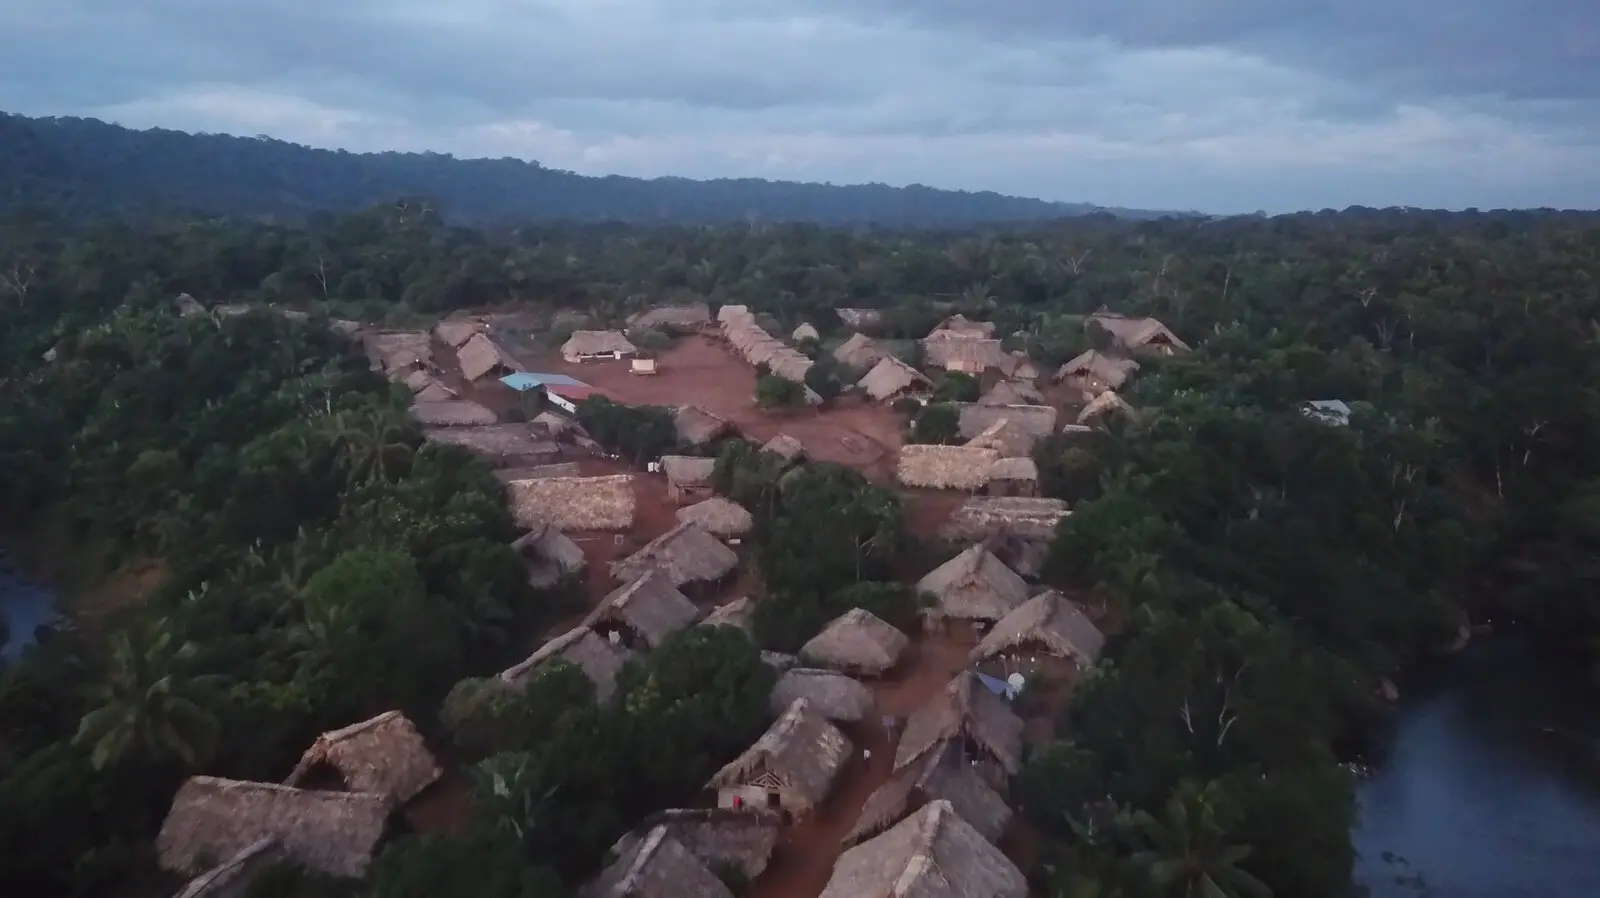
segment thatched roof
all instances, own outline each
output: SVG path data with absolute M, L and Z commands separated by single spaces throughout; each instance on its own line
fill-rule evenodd
M 896 473 L 899 481 L 905 486 L 976 491 L 988 483 L 988 471 L 1000 456 L 994 449 L 924 444 L 908 444 L 900 449 Z
M 1130 377 L 1139 370 L 1139 364 L 1133 360 L 1110 355 L 1091 349 L 1067 362 L 1056 372 L 1055 379 L 1060 381 L 1070 377 L 1091 378 L 1100 382 L 1105 389 L 1120 390 Z
M 480 322 L 468 320 L 447 320 L 438 322 L 434 328 L 434 333 L 443 343 L 454 348 L 460 348 L 475 336 L 487 332 L 487 326 Z
M 693 624 L 698 615 L 698 609 L 664 574 L 650 569 L 607 595 L 585 619 L 584 625 L 594 629 L 609 624 L 623 626 L 639 635 L 650 648 L 656 647 L 670 634 Z
M 499 679 L 506 684 L 519 687 L 542 665 L 558 658 L 579 667 L 594 684 L 597 701 L 606 702 L 615 694 L 617 676 L 632 654 L 627 648 L 601 637 L 588 627 L 580 625 L 548 641 L 526 659 L 499 674 Z
M 510 353 L 484 333 L 479 333 L 474 335 L 456 351 L 463 377 L 469 381 L 474 381 L 503 368 L 512 371 L 520 371 L 523 367 Z
M 234 898 L 247 894 L 254 876 L 265 868 L 278 864 L 283 860 L 283 852 L 277 841 L 271 838 L 262 838 L 190 880 L 174 898 Z
M 973 439 L 1002 418 L 1010 419 L 1035 439 L 1045 437 L 1055 432 L 1058 414 L 1054 406 L 1014 405 L 1006 406 L 986 405 L 979 403 L 958 403 L 960 432 L 962 438 Z
M 661 469 L 668 482 L 677 487 L 704 487 L 710 485 L 715 469 L 717 459 L 691 456 L 668 455 L 661 458 Z
M 358 878 L 364 875 L 376 848 L 383 837 L 392 806 L 389 796 L 374 793 L 304 790 L 282 785 L 194 776 L 180 787 L 155 843 L 162 868 L 192 876 L 264 839 L 276 839 L 287 858 L 307 868 L 336 876 Z
M 425 430 L 424 437 L 430 441 L 460 446 L 472 452 L 491 458 L 525 457 L 532 461 L 560 456 L 562 448 L 559 444 L 542 438 L 536 430 L 525 424 L 509 423 L 477 426 L 436 427 Z
M 348 791 L 387 795 L 397 802 L 405 802 L 436 781 L 443 773 L 416 727 L 399 710 L 392 710 L 362 722 L 322 734 L 304 754 L 285 782 L 288 786 L 299 786 L 317 765 L 329 765 L 341 773 Z
M 894 667 L 909 645 L 909 638 L 898 629 L 865 609 L 855 608 L 829 622 L 819 634 L 807 642 L 800 650 L 801 655 L 826 667 L 855 674 L 878 675 Z
M 658 571 L 675 585 L 718 581 L 738 565 L 738 555 L 694 520 L 684 520 L 625 559 L 612 563 L 610 568 L 613 576 L 622 581 L 633 580 L 648 571 Z
M 1155 342 L 1170 344 L 1176 351 L 1186 351 L 1191 348 L 1157 319 L 1146 317 L 1128 317 L 1102 309 L 1088 316 L 1084 325 L 1097 324 L 1105 329 L 1126 349 L 1137 349 Z
M 411 416 L 421 425 L 433 427 L 455 427 L 493 425 L 499 420 L 494 412 L 478 403 L 467 400 L 447 400 L 434 402 L 415 401 L 410 410 Z
M 586 563 L 585 553 L 579 545 L 553 525 L 545 523 L 536 525 L 529 532 L 512 543 L 511 548 L 519 553 L 530 565 L 529 583 L 536 588 L 549 588 L 565 576 L 582 570 Z
M 999 382 L 978 400 L 978 404 L 993 406 L 1032 405 L 1044 405 L 1045 401 L 1042 393 L 1029 382 L 1015 380 L 1005 380 Z
M 634 315 L 627 319 L 627 325 L 630 330 L 669 327 L 689 329 L 698 328 L 711 322 L 710 306 L 704 302 L 686 304 L 662 306 Z
M 1026 645 L 1036 645 L 1053 655 L 1070 658 L 1083 667 L 1092 667 L 1097 661 L 1105 641 L 1102 633 L 1075 604 L 1052 589 L 1034 597 L 1000 620 L 971 653 L 971 658 L 974 663 L 990 658 L 1009 649 Z
M 874 340 L 862 334 L 856 333 L 833 350 L 831 355 L 842 364 L 858 369 L 866 370 L 887 354 Z
M 1134 414 L 1133 408 L 1114 391 L 1107 391 L 1102 393 L 1086 405 L 1080 412 L 1077 419 L 1077 424 L 1084 424 L 1109 412 L 1114 411 L 1130 415 Z
M 1000 458 L 989 470 L 989 482 L 1007 481 L 1012 482 L 1037 482 L 1039 476 L 1037 466 L 1034 460 L 1029 457 Z
M 820 334 L 815 327 L 808 323 L 801 323 L 791 334 L 791 340 L 797 343 L 806 340 L 816 340 L 820 339 Z
M 933 801 L 886 832 L 843 853 L 819 898 L 1028 898 L 1028 885 L 1024 875 L 1004 854 L 958 814 L 949 801 Z
M 933 595 L 938 601 L 936 612 L 939 616 L 964 619 L 998 621 L 1025 602 L 1029 598 L 1027 584 L 980 543 L 972 546 L 938 567 L 918 581 L 916 587 L 919 591 Z
M 602 331 L 590 330 L 579 330 L 574 332 L 563 346 L 561 351 L 564 357 L 571 359 L 583 356 L 608 355 L 619 353 L 626 355 L 636 353 L 637 349 L 621 332 L 613 330 Z
M 575 477 L 581 475 L 581 466 L 576 462 L 561 462 L 551 464 L 499 469 L 495 470 L 495 476 L 503 482 L 538 479 L 550 477 Z
M 414 393 L 419 392 L 428 386 L 438 382 L 435 376 L 427 370 L 396 371 L 395 376 Z
M 529 423 L 532 427 L 543 431 L 553 438 L 559 438 L 571 434 L 587 434 L 578 422 L 551 411 L 544 411 L 535 416 Z
M 701 407 L 690 405 L 682 405 L 675 410 L 675 425 L 679 438 L 687 443 L 701 444 L 710 442 L 732 431 L 733 427 L 727 420 Z
M 626 855 L 642 838 L 648 838 L 654 830 L 661 829 L 709 867 L 732 866 L 748 879 L 753 879 L 765 869 L 781 835 L 782 817 L 775 811 L 753 808 L 719 809 L 668 809 L 649 815 L 612 847 L 611 853 L 619 857 Z
M 740 320 L 747 320 L 753 317 L 747 306 L 743 305 L 725 305 L 719 308 L 716 317 L 717 321 L 723 323 Z
M 895 775 L 867 799 L 853 829 L 845 838 L 845 844 L 849 845 L 874 835 L 898 821 L 920 804 L 941 800 L 948 801 L 959 816 L 991 843 L 997 843 L 1013 814 L 1004 797 L 994 790 L 970 764 L 963 763 L 956 743 L 946 741 Z
M 804 699 L 795 700 L 751 747 L 715 774 L 708 783 L 708 788 L 716 789 L 749 783 L 767 773 L 775 777 L 808 808 L 817 805 L 826 797 L 836 778 L 854 751 L 854 747 L 847 737 Z
M 626 530 L 632 527 L 636 508 L 636 501 L 631 474 L 593 477 L 549 477 L 507 483 L 507 490 L 514 517 L 519 526 L 530 528 L 548 522 L 565 532 L 589 530 Z
M 896 397 L 903 393 L 932 390 L 932 382 L 919 371 L 894 356 L 884 355 L 856 385 L 862 389 L 874 400 L 885 401 Z
M 720 496 L 715 496 L 701 502 L 679 509 L 675 515 L 680 522 L 697 524 L 706 531 L 718 537 L 737 537 L 747 533 L 753 528 L 753 516 L 740 505 Z
M 855 329 L 869 329 L 882 323 L 883 313 L 876 309 L 840 308 L 834 311 L 846 326 Z
M 206 311 L 205 307 L 192 296 L 186 292 L 178 295 L 174 301 L 178 314 L 183 317 L 191 317 L 197 315 L 203 315 Z
M 843 674 L 829 670 L 796 667 L 783 672 L 778 679 L 770 699 L 772 713 L 780 713 L 798 699 L 806 699 L 814 710 L 830 720 L 848 722 L 860 721 L 869 715 L 874 705 L 873 694 L 865 685 Z
M 926 363 L 934 367 L 972 371 L 999 367 L 1004 357 L 1001 341 L 993 339 L 961 338 L 939 338 L 931 337 L 923 341 Z
M 762 446 L 761 451 L 767 452 L 778 455 L 791 462 L 803 458 L 806 453 L 803 445 L 798 439 L 787 434 L 780 434 Z
M 342 319 L 331 319 L 329 323 L 330 330 L 348 338 L 354 339 L 358 338 L 363 330 L 363 325 L 357 321 Z
M 1070 512 L 1064 500 L 1044 498 L 996 497 L 975 497 L 965 501 L 950 517 L 940 532 L 941 538 L 963 541 L 976 541 L 999 536 L 1013 536 L 1033 540 L 1048 540 L 1053 538 L 1056 527 Z
M 909 717 L 897 748 L 894 770 L 902 770 L 944 742 L 968 738 L 993 756 L 1008 774 L 1015 774 L 1020 763 L 1024 722 L 1013 711 L 1005 699 L 988 690 L 981 682 L 975 672 L 969 670 L 959 674 L 942 690 Z
M 719 606 L 699 622 L 698 626 L 730 626 L 748 633 L 752 632 L 753 624 L 754 600 L 748 597 L 742 597 Z
M 369 357 L 383 372 L 391 374 L 401 370 L 416 367 L 430 367 L 434 363 L 430 335 L 425 331 L 390 331 L 368 334 L 363 341 Z
M 671 836 L 666 828 L 658 827 L 631 845 L 616 861 L 605 868 L 597 879 L 579 891 L 579 898 L 685 898 L 690 895 L 699 898 L 733 898 L 732 892 L 688 849 Z
M 458 394 L 452 389 L 443 383 L 434 381 L 416 392 L 413 400 L 418 403 L 435 402 L 446 402 L 458 398 Z
M 775 376 L 803 384 L 807 373 L 814 362 L 810 359 L 791 351 L 774 355 L 767 363 L 771 372 Z
M 1000 367 L 1001 372 L 1008 378 L 1012 378 L 1021 381 L 1030 382 L 1040 376 L 1040 372 L 1037 366 L 1023 350 L 1015 350 L 1002 357 Z
M 986 338 L 993 336 L 996 326 L 994 322 L 969 319 L 961 314 L 955 314 L 944 319 L 929 333 L 928 338 L 933 339 Z
M 1009 417 L 1002 417 L 965 444 L 967 447 L 994 449 L 1002 459 L 1026 457 L 1030 456 L 1035 438 Z

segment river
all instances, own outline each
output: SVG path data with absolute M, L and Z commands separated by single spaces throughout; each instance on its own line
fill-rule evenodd
M 1364 817 L 1353 839 L 1361 855 L 1355 873 L 1374 898 L 1595 898 L 1600 895 L 1600 694 L 1543 664 L 1519 640 L 1509 637 L 1478 645 L 1408 686 L 1386 760 L 1358 792 Z
M 24 579 L 8 568 L 0 567 L 0 615 L 5 621 L 8 637 L 0 650 L 0 658 L 13 659 L 19 655 L 25 645 L 32 642 L 37 628 L 54 622 L 57 618 L 52 594 L 48 589 Z

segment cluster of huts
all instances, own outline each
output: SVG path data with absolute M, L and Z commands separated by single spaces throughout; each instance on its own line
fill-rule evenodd
M 745 305 L 727 305 L 719 309 L 717 316 L 723 336 L 737 353 L 751 366 L 765 365 L 774 376 L 783 378 L 803 385 L 807 373 L 813 364 L 812 360 L 789 345 L 775 338 L 757 323 L 754 316 Z M 820 397 L 807 387 L 807 399 L 814 404 L 820 403 Z M 810 339 L 816 339 L 816 330 L 810 328 Z M 800 332 L 798 339 L 806 339 L 804 333 Z

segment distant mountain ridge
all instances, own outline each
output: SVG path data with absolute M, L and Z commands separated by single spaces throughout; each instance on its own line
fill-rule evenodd
M 131 129 L 93 119 L 28 117 L 0 112 L 0 215 L 36 204 L 79 218 L 135 218 L 178 213 L 297 219 L 319 212 L 349 211 L 411 195 L 436 199 L 449 219 L 465 223 L 530 223 L 539 221 L 716 223 L 747 219 L 844 224 L 950 226 L 1069 217 L 1103 213 L 1138 219 L 1183 214 L 1053 202 L 998 194 L 870 184 L 845 186 L 750 179 L 695 180 L 673 177 L 653 179 L 584 176 L 517 159 L 462 159 L 435 153 L 357 153 L 318 149 L 267 138 Z

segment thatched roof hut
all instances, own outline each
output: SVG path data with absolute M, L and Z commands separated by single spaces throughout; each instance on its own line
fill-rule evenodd
M 746 793 L 778 796 L 780 805 L 786 809 L 802 813 L 822 803 L 855 748 L 844 734 L 803 698 L 795 700 L 753 745 L 712 777 L 707 786 L 729 797 L 744 797 Z M 755 801 L 756 807 L 767 805 L 766 801 Z
M 478 335 L 487 333 L 487 326 L 481 322 L 470 320 L 445 320 L 437 323 L 433 331 L 435 336 L 442 342 L 450 347 L 458 349 Z
M 526 424 L 508 423 L 476 426 L 437 427 L 427 429 L 423 436 L 429 441 L 459 446 L 493 461 L 516 458 L 534 461 L 559 457 L 562 451 L 561 445 L 543 438 L 540 432 Z
M 695 504 L 679 509 L 675 514 L 680 523 L 694 523 L 715 536 L 726 538 L 743 536 L 753 528 L 753 516 L 746 509 L 730 500 L 718 495 Z
M 931 392 L 933 388 L 931 380 L 910 365 L 891 355 L 883 355 L 857 385 L 876 401 L 888 401 L 900 396 Z
M 435 402 L 414 402 L 410 410 L 411 416 L 421 425 L 431 427 L 458 427 L 492 425 L 498 422 L 498 418 L 493 411 L 475 402 L 468 400 L 446 400 Z
M 1041 372 L 1024 350 L 1015 350 L 1003 356 L 999 368 L 1005 377 L 1024 382 L 1030 382 L 1039 377 Z
M 731 432 L 734 428 L 727 420 L 701 407 L 690 405 L 682 405 L 675 410 L 674 421 L 679 438 L 685 442 L 693 444 L 702 444 L 711 442 Z
M 867 799 L 854 827 L 844 840 L 848 846 L 877 834 L 929 802 L 942 800 L 950 802 L 956 813 L 991 843 L 997 843 L 1013 814 L 1004 797 L 989 786 L 970 764 L 963 763 L 956 743 L 946 741 L 895 775 Z
M 735 898 L 727 886 L 688 849 L 671 836 L 666 828 L 658 827 L 634 843 L 614 862 L 605 868 L 597 879 L 579 891 L 579 898 L 684 898 L 691 895 L 700 898 Z
M 820 339 L 820 334 L 816 328 L 809 323 L 801 323 L 791 334 L 791 341 L 797 343 L 807 340 L 815 341 Z
M 699 622 L 698 626 L 729 626 L 743 631 L 748 634 L 752 633 L 753 627 L 754 600 L 748 597 L 742 597 L 719 606 Z
M 928 339 L 959 339 L 988 338 L 993 336 L 996 328 L 995 322 L 972 320 L 959 313 L 945 318 L 928 334 Z
M 996 495 L 1021 496 L 1032 496 L 1037 492 L 1039 475 L 1036 463 L 1031 457 L 1001 458 L 990 468 L 988 490 Z
M 174 302 L 177 313 L 182 317 L 191 317 L 205 314 L 206 308 L 191 295 L 185 292 L 180 294 L 175 298 Z
M 587 330 L 578 330 L 573 333 L 561 350 L 564 360 L 570 363 L 590 359 L 607 357 L 616 358 L 637 353 L 637 348 L 621 332 L 612 330 L 603 331 Z
M 552 477 L 574 477 L 581 476 L 581 466 L 576 462 L 561 462 L 541 465 L 495 469 L 494 474 L 502 483 L 521 480 L 531 480 Z
M 474 335 L 456 351 L 463 377 L 470 382 L 492 374 L 499 375 L 522 370 L 523 366 L 505 349 L 483 332 Z
M 626 323 L 630 330 L 658 329 L 667 327 L 688 330 L 694 330 L 711 323 L 711 315 L 708 303 L 697 303 L 677 304 L 657 307 L 629 317 Z
M 719 308 L 716 317 L 717 321 L 724 324 L 735 321 L 752 319 L 753 315 L 745 305 L 724 305 Z
M 843 853 L 820 898 L 1027 898 L 1029 888 L 1024 874 L 999 850 L 958 814 L 949 801 L 933 801 L 886 832 Z
M 887 354 L 874 340 L 857 332 L 833 350 L 832 355 L 841 364 L 860 370 L 869 369 Z
M 815 711 L 830 720 L 845 722 L 857 722 L 868 716 L 874 707 L 874 698 L 871 690 L 856 680 L 834 671 L 812 668 L 794 667 L 783 672 L 777 681 L 770 699 L 771 710 L 778 715 L 800 698 L 806 699 Z
M 806 643 L 799 652 L 802 656 L 828 668 L 856 675 L 879 676 L 896 666 L 909 645 L 909 638 L 898 629 L 865 609 L 855 607 L 827 624 L 821 632 Z
M 427 370 L 415 370 L 395 372 L 394 377 L 404 384 L 414 393 L 419 392 L 428 386 L 438 382 L 433 373 Z
M 797 439 L 787 434 L 780 434 L 762 446 L 761 451 L 777 455 L 791 462 L 804 458 L 806 454 L 803 444 Z
M 871 329 L 881 325 L 883 318 L 883 311 L 876 309 L 840 308 L 835 310 L 836 314 L 847 327 L 857 330 Z
M 458 398 L 459 394 L 442 382 L 433 381 L 415 393 L 414 400 L 417 404 L 446 402 Z
M 402 804 L 439 779 L 442 771 L 416 727 L 399 710 L 391 710 L 365 721 L 322 734 L 304 754 L 285 782 L 288 786 L 300 786 L 319 768 L 331 768 L 341 776 L 347 791 L 383 794 Z
M 980 374 L 992 368 L 999 368 L 1005 356 L 1001 341 L 993 339 L 963 338 L 939 338 L 931 337 L 923 341 L 924 354 L 927 365 L 957 372 Z
M 1190 347 L 1157 319 L 1146 317 L 1129 317 L 1102 308 L 1085 319 L 1085 327 L 1098 326 L 1109 332 L 1122 350 L 1138 354 L 1169 356 L 1189 351 Z
M 996 622 L 1024 603 L 1029 597 L 1027 583 L 981 544 L 972 546 L 938 567 L 918 581 L 916 588 L 935 597 L 938 605 L 927 613 L 930 618 L 950 618 Z
M 973 664 L 1012 650 L 1037 650 L 1059 657 L 1070 658 L 1082 667 L 1092 667 L 1097 661 L 1105 641 L 1104 635 L 1077 605 L 1067 600 L 1058 592 L 1051 590 L 1039 594 L 1000 620 L 971 653 Z
M 555 660 L 565 661 L 579 667 L 594 685 L 597 701 L 606 702 L 615 694 L 617 676 L 632 654 L 626 647 L 603 638 L 588 627 L 580 625 L 548 641 L 526 659 L 499 674 L 499 679 L 510 686 L 519 687 L 542 665 Z
M 903 770 L 944 742 L 953 741 L 995 761 L 1006 774 L 1015 774 L 1020 764 L 1024 723 L 1012 710 L 1007 701 L 984 686 L 975 672 L 968 670 L 959 674 L 942 690 L 909 717 L 897 748 L 894 770 Z M 969 762 L 975 758 L 964 756 Z
M 900 448 L 896 473 L 899 481 L 906 486 L 928 488 L 976 491 L 988 484 L 988 471 L 1000 456 L 994 449 L 924 444 L 909 444 Z
M 1070 513 L 1067 501 L 1047 498 L 995 497 L 974 497 L 965 501 L 950 517 L 939 533 L 942 538 L 955 541 L 974 542 L 1001 536 L 1016 536 L 1024 539 L 1048 541 L 1053 538 L 1057 524 Z
M 970 440 L 964 445 L 974 448 L 986 448 L 995 450 L 1002 459 L 1028 457 L 1031 453 L 1035 438 L 1009 417 L 1002 417 Z
M 636 499 L 631 475 L 621 474 L 595 477 L 548 477 L 510 482 L 506 486 L 514 518 L 519 526 L 532 528 L 542 524 L 552 524 L 564 532 L 592 530 L 626 530 L 632 527 L 636 509 Z
M 581 546 L 552 525 L 545 523 L 536 526 L 510 545 L 524 560 L 528 568 L 528 581 L 535 589 L 544 589 L 553 586 L 565 576 L 581 571 L 586 563 L 585 554 Z
M 430 334 L 425 331 L 389 331 L 368 334 L 363 342 L 369 358 L 382 372 L 389 374 L 412 369 L 433 367 L 433 355 Z
M 675 586 L 696 583 L 711 583 L 719 580 L 738 566 L 738 555 L 694 520 L 685 520 L 626 558 L 612 563 L 610 569 L 614 577 L 621 581 L 633 580 L 650 571 L 660 572 Z
M 1083 353 L 1062 365 L 1055 375 L 1056 382 L 1066 381 L 1092 398 L 1108 390 L 1120 390 L 1140 367 L 1135 360 L 1110 355 L 1092 349 Z
M 237 898 L 248 894 L 253 878 L 263 870 L 283 862 L 282 848 L 274 838 L 262 838 L 190 880 L 174 898 Z
M 357 878 L 363 876 L 385 832 L 392 806 L 389 796 L 375 793 L 304 790 L 282 785 L 199 776 L 189 778 L 179 789 L 155 843 L 162 869 L 194 876 L 220 860 L 231 857 L 265 839 L 276 840 L 286 858 L 302 866 L 334 876 Z
M 630 648 L 655 648 L 670 634 L 693 624 L 698 616 L 698 609 L 665 575 L 656 570 L 649 570 L 607 595 L 582 623 L 599 634 L 614 639 Z
M 1114 391 L 1109 390 L 1102 393 L 1086 405 L 1080 412 L 1076 422 L 1081 425 L 1086 424 L 1108 413 L 1115 412 L 1130 415 L 1135 414 L 1134 409 Z
M 666 833 L 712 869 L 725 866 L 735 869 L 747 879 L 752 879 L 764 871 L 781 835 L 782 819 L 780 814 L 762 809 L 720 809 L 668 809 L 649 815 L 612 847 L 611 852 L 618 857 L 625 856 L 641 839 L 648 838 L 656 829 L 664 829 Z
M 1004 406 L 986 405 L 978 403 L 958 403 L 960 433 L 963 438 L 970 439 L 975 438 L 1001 419 L 1009 419 L 1035 440 L 1048 436 L 1056 430 L 1058 414 L 1054 406 L 1034 406 L 1026 405 Z
M 668 455 L 661 459 L 661 471 L 667 480 L 669 495 L 676 500 L 682 498 L 709 494 L 716 465 L 716 459 L 690 456 Z
M 1002 380 L 980 397 L 977 404 L 989 406 L 1046 405 L 1044 395 L 1029 382 L 1014 380 Z

